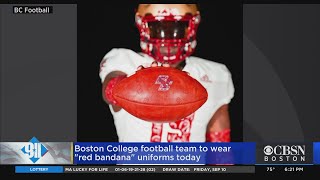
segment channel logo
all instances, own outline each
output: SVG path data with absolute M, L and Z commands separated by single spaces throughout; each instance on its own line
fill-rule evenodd
M 305 145 L 277 145 L 273 147 L 273 146 L 268 145 L 264 147 L 264 154 L 268 156 L 273 155 L 305 155 Z
M 312 161 L 312 145 L 307 144 L 291 143 L 293 144 L 287 143 L 289 144 L 270 144 L 260 145 L 260 146 L 257 150 L 257 161 L 258 163 L 279 164 L 302 164 L 311 163 Z
M 48 149 L 35 137 L 33 137 L 26 145 L 21 148 L 21 151 L 34 163 L 35 163 L 41 158 L 48 152 Z

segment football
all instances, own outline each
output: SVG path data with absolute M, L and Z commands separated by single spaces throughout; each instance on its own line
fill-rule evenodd
M 113 96 L 119 105 L 126 111 L 134 116 L 146 121 L 159 123 L 172 122 L 179 120 L 191 114 L 201 107 L 206 101 L 208 97 L 208 94 L 205 88 L 195 79 L 190 76 L 185 72 L 174 68 L 157 66 L 159 67 L 152 67 L 139 70 L 134 74 L 122 80 L 116 84 L 113 90 Z

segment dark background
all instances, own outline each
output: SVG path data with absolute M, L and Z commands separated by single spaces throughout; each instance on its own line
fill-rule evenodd
M 244 128 L 243 141 L 251 141 L 260 143 L 279 142 L 314 142 L 320 140 L 319 121 L 319 110 L 320 92 L 319 79 L 320 53 L 319 49 L 320 45 L 320 4 L 245 4 L 243 7 L 243 55 L 244 79 L 243 83 L 244 93 Z
M 31 0 L 27 2 L 13 0 L 1 1 L 1 3 L 76 3 L 78 6 L 78 115 L 78 141 L 117 141 L 115 130 L 108 108 L 101 98 L 101 86 L 100 79 L 98 75 L 100 61 L 106 52 L 107 52 L 113 47 L 127 47 L 135 50 L 139 50 L 138 33 L 133 23 L 134 5 L 135 1 L 124 0 L 120 1 L 112 1 L 107 7 L 107 0 L 104 4 L 98 1 L 90 1 L 84 2 L 68 0 L 42 1 L 37 1 Z M 231 104 L 230 110 L 232 121 L 232 130 L 233 139 L 239 140 L 242 139 L 242 56 L 242 12 L 241 8 L 243 3 L 289 4 L 316 3 L 320 1 L 312 0 L 283 0 L 279 1 L 273 0 L 244 0 L 237 2 L 234 1 L 226 3 L 222 1 L 198 1 L 201 7 L 203 20 L 199 28 L 198 39 L 198 46 L 195 55 L 205 58 L 211 59 L 226 64 L 232 73 L 235 86 L 236 86 L 236 95 Z M 166 177 L 171 177 L 175 175 L 180 178 L 188 177 L 193 175 L 198 178 L 203 177 L 208 178 L 227 177 L 240 177 L 244 174 L 157 174 L 157 176 L 163 175 Z M 0 166 L 0 172 L 1 178 L 5 175 L 10 175 L 10 178 L 14 177 L 25 176 L 25 174 L 14 174 L 14 166 Z M 278 175 L 283 174 L 288 178 L 290 174 L 282 171 L 277 173 L 271 172 L 266 172 L 266 166 L 259 166 L 257 169 L 257 174 L 248 174 L 251 178 L 268 173 L 268 175 Z M 302 173 L 290 173 L 295 176 L 300 174 L 305 175 L 317 174 L 318 166 L 311 166 Z M 154 177 L 154 174 L 114 174 L 116 176 L 127 176 L 135 178 L 145 177 Z M 95 177 L 99 176 L 104 178 L 114 176 L 111 174 L 95 174 Z M 92 178 L 92 174 L 81 174 L 82 177 L 87 177 Z M 286 76 L 291 82 L 296 79 L 292 76 Z M 66 176 L 66 174 L 54 174 L 55 177 L 59 177 Z M 311 99 L 309 102 L 315 103 L 314 109 L 317 109 L 316 101 Z M 304 89 L 314 91 L 313 87 L 308 86 Z M 247 129 L 255 136 L 254 129 Z M 278 66 L 285 72 L 284 66 Z M 39 173 L 34 175 L 43 178 Z M 299 104 L 297 105 L 302 106 L 310 103 Z M 288 88 L 294 89 L 291 84 Z M 210 14 L 210 19 L 205 17 Z M 317 66 L 313 66 L 315 71 Z M 317 117 L 313 119 L 317 122 Z M 283 131 L 288 131 L 288 129 L 283 129 Z M 46 173 L 45 177 L 50 176 Z M 297 15 L 302 12 L 296 12 Z M 297 94 L 291 94 L 292 97 Z M 314 132 L 317 126 L 314 126 Z M 27 176 L 33 176 L 29 173 Z M 296 97 L 300 98 L 302 95 Z
M 34 136 L 43 142 L 73 142 L 77 140 L 77 41 L 77 6 L 74 4 L 62 5 L 60 4 L 54 5 L 53 14 L 14 14 L 13 9 L 14 5 L 6 4 L 0 4 L 0 95 L 0 142 L 27 142 Z
M 135 9 L 138 5 L 138 1 L 126 0 L 114 1 L 111 5 L 106 3 L 98 2 L 78 3 L 78 107 L 78 141 L 118 141 L 112 116 L 107 105 L 102 98 L 102 87 L 101 80 L 99 76 L 99 64 L 105 54 L 113 48 L 128 48 L 136 51 L 140 51 L 139 40 L 139 34 L 134 22 Z M 226 3 L 222 1 L 215 1 L 215 3 L 204 1 L 198 1 L 200 8 L 202 20 L 198 30 L 198 44 L 194 56 L 212 60 L 225 64 L 232 73 L 235 89 L 235 96 L 230 105 L 230 110 L 232 135 L 232 141 L 242 141 L 242 119 L 243 115 L 242 108 L 242 7 L 241 3 Z

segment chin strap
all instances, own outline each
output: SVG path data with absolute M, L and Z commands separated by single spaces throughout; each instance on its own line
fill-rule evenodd
M 123 79 L 127 77 L 126 75 L 121 75 L 116 77 L 115 77 L 111 79 L 110 80 L 106 86 L 105 91 L 104 91 L 106 99 L 108 100 L 110 104 L 117 105 L 117 103 L 112 94 L 114 86 Z
M 206 142 L 230 142 L 230 134 L 231 130 L 230 129 L 226 129 L 218 132 L 210 132 L 206 134 Z

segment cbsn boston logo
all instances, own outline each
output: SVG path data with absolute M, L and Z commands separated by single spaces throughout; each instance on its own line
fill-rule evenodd
M 275 161 L 282 162 L 305 162 L 306 160 L 305 154 L 306 150 L 305 145 L 276 145 L 272 146 L 270 145 L 266 145 L 263 150 L 265 155 L 264 157 L 264 161 L 267 162 L 277 162 Z
M 22 152 L 27 155 L 30 160 L 34 163 L 35 163 L 48 152 L 48 149 L 41 143 L 39 141 L 36 137 L 34 137 L 26 144 L 28 145 L 23 146 L 21 149 Z

